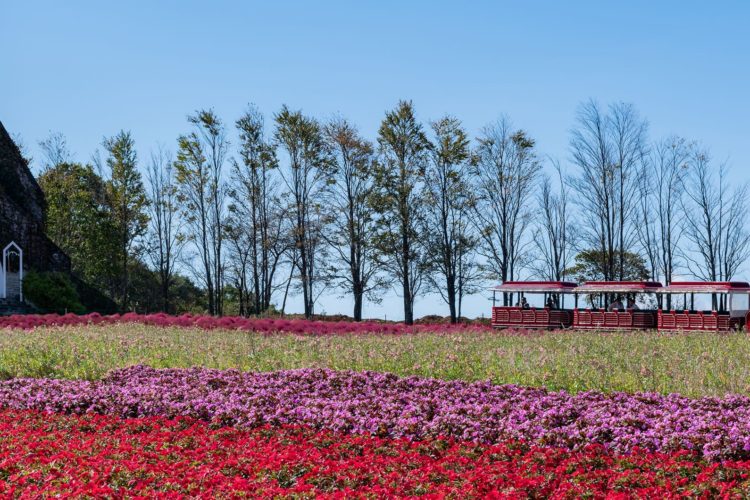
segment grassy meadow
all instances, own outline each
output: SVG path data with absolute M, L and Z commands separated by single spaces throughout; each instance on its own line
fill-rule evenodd
M 355 335 L 335 336 L 256 335 L 247 332 L 155 327 L 133 324 L 102 326 L 41 328 L 33 331 L 7 330 L 0 335 L 0 378 L 35 377 L 97 379 L 111 369 L 139 364 L 161 367 L 183 367 L 200 366 L 259 371 L 314 367 L 391 372 L 395 374 L 450 379 L 480 380 L 578 391 L 653 391 L 663 393 L 678 392 L 688 396 L 721 395 L 728 393 L 750 394 L 750 337 L 740 333 L 720 334 L 702 333 L 666 334 L 653 332 L 605 333 L 587 332 L 568 332 L 519 336 L 496 334 L 419 334 L 396 336 Z

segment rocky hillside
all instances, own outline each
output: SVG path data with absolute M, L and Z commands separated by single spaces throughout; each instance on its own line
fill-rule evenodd
M 45 203 L 44 194 L 34 178 L 25 159 L 0 121 L 0 249 L 4 248 L 10 241 L 15 241 L 21 246 L 24 252 L 25 267 L 30 267 L 42 271 L 55 271 L 70 272 L 70 260 L 45 234 Z

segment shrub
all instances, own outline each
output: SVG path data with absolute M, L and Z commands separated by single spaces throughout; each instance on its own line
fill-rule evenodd
M 61 313 L 70 312 L 81 314 L 85 312 L 85 308 L 81 303 L 75 288 L 68 276 L 62 273 L 51 272 L 41 273 L 30 271 L 24 277 L 23 286 L 24 296 L 37 307 L 45 311 Z

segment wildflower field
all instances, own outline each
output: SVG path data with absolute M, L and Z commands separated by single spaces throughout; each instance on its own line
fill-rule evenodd
M 750 340 L 745 334 L 548 332 L 494 332 L 483 326 L 360 324 L 222 318 L 143 316 L 89 316 L 0 317 L 0 496 L 140 496 L 174 498 L 185 496 L 330 498 L 416 496 L 463 498 L 746 497 L 750 495 Z

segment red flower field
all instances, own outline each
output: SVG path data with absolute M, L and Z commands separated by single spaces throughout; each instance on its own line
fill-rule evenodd
M 349 497 L 356 496 L 383 497 L 397 496 L 526 498 L 619 497 L 739 497 L 750 493 L 750 462 L 709 463 L 686 452 L 668 455 L 637 451 L 629 455 L 615 455 L 596 445 L 577 452 L 552 448 L 536 447 L 517 442 L 488 446 L 438 439 L 417 442 L 360 435 L 346 435 L 300 427 L 240 429 L 232 428 L 212 428 L 209 424 L 187 418 L 167 419 L 158 417 L 127 419 L 97 415 L 74 416 L 27 411 L 0 411 L 0 496 L 92 496 L 177 498 L 186 495 L 230 497 L 243 496 Z
M 0 316 L 0 329 L 7 328 L 30 330 L 38 327 L 75 326 L 122 323 L 132 323 L 164 327 L 186 327 L 210 330 L 219 329 L 248 331 L 262 334 L 285 333 L 304 335 L 369 334 L 403 334 L 425 332 L 436 333 L 481 332 L 493 331 L 489 326 L 480 324 L 452 324 L 446 323 L 405 325 L 401 323 L 392 323 L 368 321 L 359 322 L 345 321 L 325 321 L 298 319 L 280 319 L 233 317 L 229 316 L 221 317 L 187 314 L 173 316 L 161 313 L 144 315 L 133 313 L 106 315 L 95 313 L 80 315 L 70 313 L 65 315 L 53 314 L 41 314 Z

